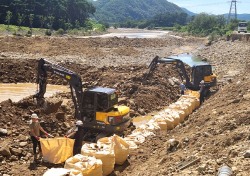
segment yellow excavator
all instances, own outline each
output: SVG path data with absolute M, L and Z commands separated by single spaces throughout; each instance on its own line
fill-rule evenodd
M 210 93 L 210 88 L 216 86 L 217 84 L 217 77 L 212 71 L 212 67 L 210 64 L 206 63 L 192 66 L 192 68 L 191 77 L 188 76 L 184 63 L 179 59 L 169 57 L 165 58 L 161 58 L 157 55 L 152 61 L 149 66 L 149 70 L 147 74 L 145 75 L 144 80 L 146 80 L 154 71 L 159 63 L 172 64 L 174 64 L 180 76 L 182 81 L 185 80 L 186 84 L 186 88 L 196 91 L 200 89 L 200 83 L 203 79 L 205 85 L 205 89 L 204 94 L 206 96 Z
M 83 133 L 82 140 L 89 140 L 90 136 L 94 142 L 98 138 L 115 134 L 121 135 L 127 128 L 130 125 L 131 121 L 129 114 L 130 110 L 130 107 L 118 105 L 118 95 L 116 90 L 112 88 L 100 87 L 95 87 L 83 90 L 82 85 L 81 77 L 74 72 L 59 65 L 55 63 L 50 62 L 42 58 L 38 62 L 37 84 L 39 85 L 38 93 L 34 96 L 37 100 L 37 102 L 44 102 L 44 95 L 46 91 L 48 72 L 56 75 L 64 79 L 70 84 L 71 94 L 75 109 L 75 116 L 76 120 L 81 120 L 83 123 Z

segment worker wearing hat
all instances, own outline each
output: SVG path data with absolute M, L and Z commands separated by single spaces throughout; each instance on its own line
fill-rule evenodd
M 34 161 L 37 160 L 37 154 L 36 149 L 38 145 L 39 149 L 40 157 L 42 157 L 41 147 L 40 143 L 39 139 L 40 141 L 40 131 L 41 131 L 47 136 L 54 137 L 48 133 L 40 126 L 39 119 L 37 114 L 33 113 L 31 116 L 31 122 L 29 128 L 30 126 L 30 134 L 33 145 Z
M 81 153 L 82 142 L 83 132 L 83 122 L 81 120 L 77 120 L 74 127 L 67 132 L 67 136 L 66 134 L 65 137 L 70 138 L 71 138 L 75 139 L 73 151 L 73 155 L 75 155 Z

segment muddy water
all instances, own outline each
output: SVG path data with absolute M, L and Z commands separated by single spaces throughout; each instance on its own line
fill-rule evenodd
M 202 61 L 202 58 L 197 57 L 187 53 L 184 53 L 182 54 L 170 56 L 172 58 L 181 60 L 185 63 L 192 67 L 192 66 L 196 65 L 200 65 L 209 64 L 206 62 Z
M 10 99 L 14 102 L 17 102 L 26 97 L 36 94 L 37 88 L 37 84 L 29 83 L 18 83 L 16 84 L 12 83 L 6 84 L 0 83 L 0 102 Z M 69 91 L 69 87 L 68 86 L 56 85 L 47 85 L 46 94 L 45 92 L 45 97 L 49 97 L 56 93 L 60 92 L 64 92 Z

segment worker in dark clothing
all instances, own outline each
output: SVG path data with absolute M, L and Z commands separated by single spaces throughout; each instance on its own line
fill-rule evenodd
M 83 128 L 83 122 L 81 120 L 77 120 L 79 121 L 76 121 L 76 123 L 75 127 L 74 127 L 68 131 L 66 136 L 64 137 L 71 138 L 75 139 L 73 151 L 73 155 L 80 154 L 81 152 L 82 143 L 83 131 L 84 133 Z
M 200 92 L 200 106 L 204 101 L 205 94 L 204 96 L 205 92 L 205 86 L 204 81 L 203 79 L 200 83 L 199 88 L 200 86 L 199 94 Z
M 185 82 L 184 80 L 180 85 L 180 94 L 183 95 L 184 95 L 186 89 Z

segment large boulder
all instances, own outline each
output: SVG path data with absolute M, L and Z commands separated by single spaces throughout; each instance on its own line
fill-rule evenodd
M 0 128 L 0 136 L 3 135 L 7 135 L 8 133 L 7 129 Z
M 12 155 L 11 154 L 9 146 L 5 145 L 4 145 L 0 147 L 0 155 L 8 157 Z
M 10 152 L 14 155 L 16 156 L 20 156 L 22 154 L 22 150 L 20 149 L 14 148 L 10 148 Z

